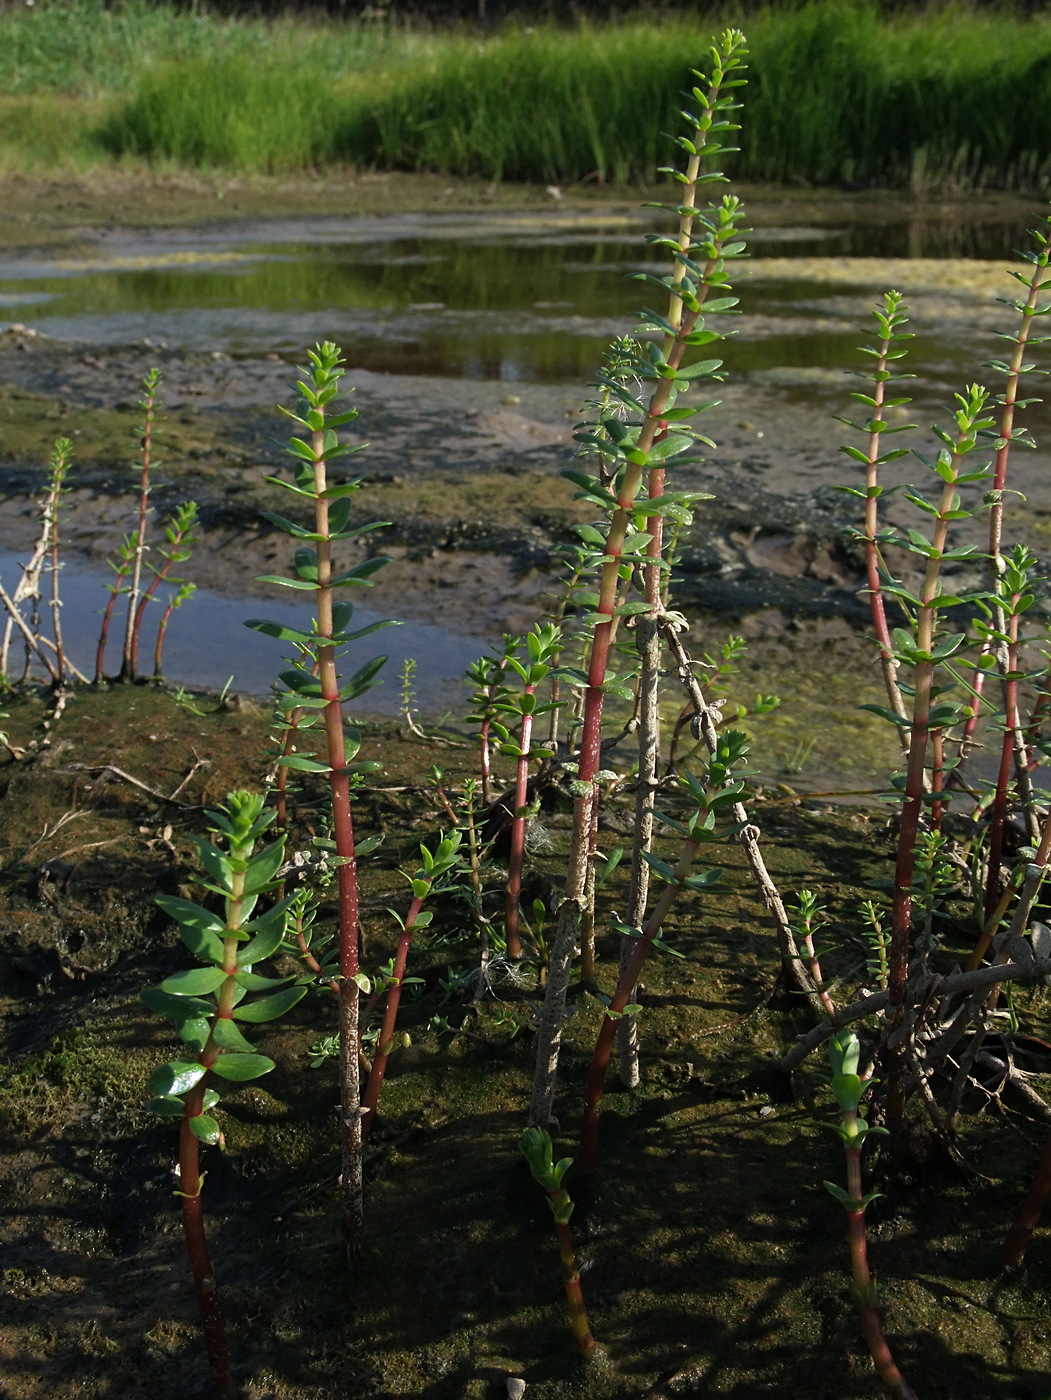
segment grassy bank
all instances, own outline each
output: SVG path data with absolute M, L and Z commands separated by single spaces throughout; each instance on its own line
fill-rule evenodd
M 106 10 L 93 0 L 16 10 L 0 18 L 0 170 L 43 170 L 119 162 L 259 172 L 350 164 L 546 182 L 650 180 L 668 155 L 659 131 L 675 128 L 679 93 L 717 23 L 740 20 L 730 4 L 718 21 L 631 22 L 603 27 L 507 29 L 484 40 L 471 32 L 440 33 L 358 23 L 273 22 L 132 4 Z M 746 20 L 752 53 L 748 118 L 735 174 L 746 179 L 946 188 L 988 186 L 1043 188 L 1051 179 L 1051 16 L 1022 17 L 950 7 L 886 18 L 873 3 L 818 0 L 797 8 L 760 10 Z

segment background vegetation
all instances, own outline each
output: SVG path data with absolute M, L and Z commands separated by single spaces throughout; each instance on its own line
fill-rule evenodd
M 679 94 L 713 30 L 741 17 L 742 5 L 727 4 L 700 16 L 673 5 L 664 16 L 596 23 L 438 27 L 392 21 L 383 5 L 351 18 L 287 12 L 275 17 L 161 5 L 47 1 L 9 11 L 0 18 L 0 168 L 15 171 L 85 168 L 114 161 L 273 173 L 340 165 L 432 170 L 490 178 L 562 183 L 651 181 L 662 159 L 660 130 L 674 129 Z M 1051 180 L 1051 15 L 950 6 L 902 11 L 868 0 L 813 0 L 800 6 L 759 8 L 747 19 L 752 56 L 748 119 L 735 174 L 742 179 L 946 188 L 982 186 L 1044 188 Z

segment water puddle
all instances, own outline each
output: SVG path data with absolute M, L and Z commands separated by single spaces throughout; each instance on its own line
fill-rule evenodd
M 300 606 L 281 599 L 241 598 L 199 588 L 193 598 L 171 616 L 164 649 L 164 674 L 182 685 L 217 691 L 227 687 L 255 696 L 265 696 L 292 651 L 290 645 L 245 627 L 246 620 L 262 618 L 300 629 L 309 627 L 312 615 L 308 605 Z M 465 692 L 463 670 L 488 649 L 486 639 L 466 636 L 436 624 L 413 621 L 376 631 L 353 645 L 342 668 L 347 676 L 376 656 L 389 656 L 377 685 L 353 707 L 360 713 L 390 716 L 401 713 L 401 670 L 407 658 L 416 661 L 412 684 L 420 708 L 432 719 L 455 707 L 458 715 Z M 112 573 L 74 555 L 61 567 L 62 625 L 66 649 L 72 660 L 89 678 L 93 675 L 98 634 Z M 157 624 L 168 595 L 161 589 L 162 601 L 149 609 L 139 653 L 144 663 L 152 657 Z M 118 603 L 107 652 L 107 671 L 118 670 L 124 612 Z M 20 576 L 20 555 L 0 550 L 0 578 L 9 594 Z M 355 606 L 354 628 L 380 621 L 383 615 Z
M 648 255 L 644 234 L 657 225 L 643 212 L 592 214 L 443 215 L 271 222 L 148 234 L 107 233 L 84 257 L 6 257 L 0 261 L 0 308 L 31 308 L 34 327 L 60 339 L 111 347 L 144 341 L 185 350 L 216 350 L 244 357 L 268 352 L 297 357 L 305 344 L 327 335 L 343 345 L 353 366 L 380 373 L 582 384 L 592 376 L 610 337 L 627 329 L 647 293 L 629 275 L 661 266 Z M 990 278 L 1007 294 L 1001 271 L 973 260 L 1005 260 L 1024 240 L 1025 223 L 1016 214 L 978 224 L 961 218 L 919 219 L 899 204 L 901 217 L 865 222 L 851 205 L 840 211 L 832 200 L 822 210 L 827 219 L 846 212 L 840 227 L 762 222 L 750 238 L 754 261 L 739 285 L 747 315 L 734 323 L 738 343 L 727 361 L 738 374 L 763 367 L 791 341 L 814 364 L 849 366 L 860 316 L 880 286 L 906 284 L 953 301 L 990 301 Z M 827 300 L 829 285 L 855 293 Z
M 516 407 L 514 450 L 535 446 L 529 432 L 567 451 L 568 404 L 581 403 L 611 338 L 631 329 L 639 305 L 661 295 L 630 277 L 657 265 L 644 239 L 657 217 L 644 211 L 554 209 L 542 212 L 255 221 L 192 229 L 102 233 L 80 256 L 4 255 L 0 259 L 0 310 L 49 336 L 85 347 L 154 347 L 231 356 L 245 365 L 239 388 L 269 358 L 299 363 L 305 345 L 327 337 L 342 343 L 351 368 L 377 405 L 398 406 L 397 472 L 423 470 L 435 453 L 472 468 L 462 448 L 470 429 L 508 404 Z M 843 480 L 832 448 L 793 441 L 775 453 L 768 424 L 754 427 L 752 406 L 804 409 L 805 428 L 836 444 L 843 430 L 826 426 L 826 415 L 847 411 L 848 372 L 864 364 L 856 348 L 868 339 L 868 310 L 884 286 L 908 292 L 918 333 L 907 368 L 919 376 L 917 421 L 926 422 L 998 349 L 994 334 L 1008 316 L 996 299 L 1014 293 L 1004 269 L 1014 247 L 1024 246 L 1028 216 L 1011 200 L 971 218 L 957 209 L 925 212 L 905 200 L 789 199 L 779 194 L 759 215 L 738 289 L 743 314 L 723 321 L 732 421 L 722 423 L 731 461 L 764 473 L 772 491 L 799 489 L 784 474 L 793 470 L 808 488 Z M 280 647 L 240 627 L 260 605 L 203 591 L 173 625 L 166 670 L 182 683 L 222 687 L 233 668 L 237 688 L 263 693 L 280 661 Z M 486 645 L 442 628 L 416 623 L 369 640 L 374 652 L 391 649 L 386 685 L 369 700 L 372 708 L 397 709 L 397 667 L 406 655 L 419 660 L 421 704 L 440 711 L 454 692 L 445 688 Z M 93 636 L 106 579 L 88 564 L 68 563 L 69 632 Z M 366 431 L 392 441 L 389 423 Z M 1044 410 L 1035 410 L 1032 425 L 1039 438 Z M 183 374 L 199 375 L 199 361 L 190 359 Z

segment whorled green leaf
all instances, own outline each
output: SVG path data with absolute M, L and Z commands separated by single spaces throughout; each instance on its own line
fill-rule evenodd
M 258 1054 L 227 1053 L 220 1056 L 213 1066 L 213 1072 L 222 1078 L 232 1082 L 244 1082 L 260 1077 L 275 1068 L 275 1062 L 266 1056 Z
M 200 996 L 217 990 L 226 979 L 227 975 L 221 967 L 203 967 L 183 971 L 166 978 L 159 986 L 163 992 L 185 996 Z
M 221 1133 L 218 1123 L 211 1116 L 204 1114 L 200 1114 L 188 1119 L 189 1128 L 197 1138 L 208 1144 L 216 1144 L 220 1139 Z
M 147 1111 L 163 1117 L 181 1117 L 184 1112 L 184 1105 L 181 1098 L 171 1095 L 159 1095 L 148 1100 L 146 1105 Z
M 261 1023 L 276 1019 L 298 1003 L 306 993 L 307 986 L 293 986 L 275 994 L 253 1002 L 244 1003 L 235 1008 L 233 1015 L 239 1021 L 250 1023 Z
M 160 987 L 149 987 L 140 992 L 140 1000 L 151 1010 L 179 1022 L 208 1016 L 214 1013 L 215 1008 L 213 1003 L 189 996 L 181 996 L 165 991 Z
M 207 1071 L 198 1061 L 179 1060 L 166 1063 L 154 1070 L 147 1084 L 152 1095 L 165 1097 L 174 1096 L 183 1094 L 196 1085 Z
M 244 877 L 244 894 L 257 894 L 268 887 L 273 881 L 277 871 L 281 866 L 284 856 L 284 840 L 280 839 L 257 853 L 252 857 Z
M 195 903 L 176 897 L 162 894 L 155 897 L 155 903 L 179 925 L 180 935 L 187 946 L 196 956 L 220 963 L 223 955 L 222 933 L 224 929 L 223 921 L 210 911 Z
M 225 1051 L 251 1054 L 255 1053 L 255 1048 L 244 1036 L 229 1017 L 217 1017 L 212 1028 L 212 1036 L 215 1043 Z
M 200 1052 L 207 1042 L 210 1032 L 210 1020 L 203 1017 L 196 1017 L 179 1024 L 177 1028 L 178 1039 L 185 1044 Z

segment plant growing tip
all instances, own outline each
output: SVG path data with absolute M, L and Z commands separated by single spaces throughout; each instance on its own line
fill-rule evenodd
M 328 773 L 339 899 L 338 947 L 339 1057 L 341 1092 L 342 1213 L 345 1248 L 350 1255 L 363 1247 L 362 1161 L 362 1110 L 359 1071 L 361 1045 L 359 1015 L 360 933 L 356 850 L 351 804 L 352 761 L 344 719 L 344 705 L 372 686 L 386 657 L 368 662 L 344 682 L 338 672 L 338 657 L 350 643 L 392 622 L 380 622 L 352 630 L 353 604 L 335 598 L 338 590 L 369 584 L 374 573 L 389 561 L 376 555 L 342 571 L 334 563 L 334 545 L 364 538 L 381 524 L 350 525 L 352 502 L 362 478 L 333 483 L 329 469 L 336 460 L 360 449 L 341 443 L 336 429 L 357 418 L 356 410 L 338 410 L 344 372 L 341 351 L 330 341 L 308 351 L 309 368 L 301 369 L 295 388 L 300 397 L 296 410 L 282 409 L 300 431 L 290 439 L 286 452 L 293 459 L 292 480 L 267 478 L 298 499 L 311 502 L 314 518 L 306 528 L 275 512 L 264 512 L 265 519 L 297 540 L 292 576 L 267 575 L 258 580 L 314 596 L 317 617 L 312 627 L 300 629 L 265 621 L 248 621 L 247 626 L 289 642 L 301 650 L 302 661 L 281 676 L 296 698 L 289 711 L 320 712 L 325 732 L 325 763 L 295 753 L 288 737 L 277 760 L 280 767 Z
M 880 1196 L 880 1192 L 862 1193 L 861 1155 L 866 1137 L 871 1133 L 884 1133 L 885 1129 L 868 1125 L 860 1111 L 862 1099 L 873 1081 L 860 1075 L 861 1044 L 855 1032 L 844 1030 L 833 1035 L 828 1043 L 832 1074 L 830 1081 L 832 1092 L 842 1116 L 838 1123 L 828 1124 L 843 1142 L 846 1165 L 847 1189 L 826 1180 L 825 1187 L 846 1211 L 852 1270 L 852 1292 L 858 1307 L 862 1329 L 878 1374 L 888 1394 L 898 1400 L 916 1400 L 915 1394 L 897 1368 L 883 1330 L 874 1286 L 869 1269 L 864 1214 L 869 1204 Z
M 586 1359 L 594 1355 L 597 1344 L 590 1330 L 569 1223 L 573 1210 L 573 1203 L 561 1182 L 573 1159 L 568 1157 L 554 1163 L 552 1140 L 546 1130 L 534 1126 L 524 1130 L 519 1145 L 534 1179 L 545 1193 L 552 1214 L 559 1247 L 563 1279 L 572 1330 L 579 1350 Z
M 217 1280 L 210 1260 L 203 1215 L 200 1145 L 224 1146 L 223 1132 L 213 1112 L 221 1097 L 214 1083 L 251 1081 L 273 1070 L 275 1061 L 257 1052 L 240 1027 L 262 1024 L 282 1016 L 306 994 L 306 986 L 288 985 L 293 979 L 264 977 L 253 969 L 281 950 L 290 899 L 256 914 L 259 899 L 271 891 L 284 854 L 284 837 L 260 848 L 257 843 L 275 818 L 261 795 L 238 790 L 230 794 L 224 807 L 209 814 L 218 843 L 196 838 L 198 854 L 207 876 L 204 887 L 223 896 L 223 917 L 190 900 L 162 895 L 156 901 L 178 924 L 181 938 L 202 965 L 169 976 L 160 986 L 144 989 L 141 1000 L 151 1009 L 173 1021 L 184 1050 L 180 1056 L 158 1067 L 150 1077 L 148 1109 L 161 1117 L 180 1119 L 179 1190 L 185 1239 L 197 1291 L 213 1383 L 219 1400 L 231 1400 L 238 1394 L 232 1378 Z

